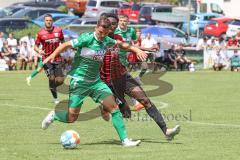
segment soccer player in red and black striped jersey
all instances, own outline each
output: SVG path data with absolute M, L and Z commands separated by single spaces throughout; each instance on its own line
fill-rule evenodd
M 119 105 L 121 111 L 124 117 L 128 117 L 131 116 L 131 112 L 123 95 L 126 94 L 140 102 L 144 107 L 147 113 L 156 123 L 162 131 L 168 140 L 172 140 L 176 134 L 180 133 L 180 126 L 178 125 L 173 128 L 167 128 L 166 124 L 161 114 L 156 107 L 150 100 L 146 95 L 144 91 L 137 81 L 128 73 L 124 65 L 120 61 L 118 54 L 119 49 L 117 45 L 110 48 L 106 51 L 101 68 L 100 72 L 101 78 L 112 90 L 116 98 L 122 102 L 123 106 Z M 118 25 L 118 16 L 112 13 L 103 15 L 110 19 L 111 25 L 110 30 L 108 36 L 115 39 L 122 40 L 121 36 L 114 34 L 114 32 Z M 104 119 L 107 120 L 107 113 L 101 108 L 102 113 Z
M 35 42 L 34 50 L 39 54 L 42 56 L 43 61 L 54 52 L 57 47 L 64 41 L 64 38 L 62 30 L 60 27 L 53 26 L 53 19 L 51 15 L 47 13 L 44 17 L 44 19 L 45 27 L 40 29 L 40 30 L 37 34 L 37 36 Z M 64 82 L 63 65 L 63 59 L 61 56 L 57 56 L 52 62 L 49 62 L 43 66 L 45 72 L 48 77 L 49 81 L 49 88 L 51 92 L 54 99 L 54 103 L 57 104 L 59 103 L 59 100 L 58 100 L 56 88 Z M 41 45 L 42 47 L 39 46 Z

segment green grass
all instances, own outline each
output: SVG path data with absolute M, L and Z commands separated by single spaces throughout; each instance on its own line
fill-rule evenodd
M 205 71 L 200 71 L 195 73 L 183 72 L 170 72 L 165 74 L 161 79 L 170 83 L 173 85 L 173 90 L 167 94 L 160 96 L 151 98 L 160 108 L 163 103 L 168 106 L 161 110 L 168 118 L 167 124 L 171 127 L 176 124 L 180 124 L 182 128 L 181 133 L 171 142 L 167 142 L 161 132 L 153 121 L 141 119 L 145 116 L 145 111 L 141 111 L 139 121 L 137 117 L 130 121 L 125 121 L 129 136 L 135 139 L 141 139 L 142 143 L 139 147 L 133 148 L 124 148 L 119 144 L 117 135 L 111 124 L 99 118 L 87 121 L 83 121 L 72 124 L 55 123 L 46 131 L 40 130 L 41 122 L 48 112 L 46 108 L 53 109 L 52 99 L 48 87 L 48 82 L 46 78 L 43 74 L 38 75 L 32 82 L 32 86 L 28 87 L 25 82 L 25 78 L 30 72 L 4 72 L 0 73 L 0 102 L 1 106 L 0 115 L 0 160 L 26 160 L 31 159 L 48 160 L 74 160 L 78 159 L 83 160 L 99 159 L 104 160 L 120 160 L 124 159 L 135 160 L 157 160 L 161 159 L 192 160 L 217 160 L 222 159 L 226 160 L 239 159 L 239 154 L 240 112 L 239 105 L 240 77 L 239 73 Z M 81 143 L 77 149 L 73 150 L 64 150 L 59 143 L 61 133 L 69 129 L 73 129 L 80 133 L 81 139 Z M 88 99 L 83 106 L 83 112 L 91 109 L 96 106 L 92 101 Z M 62 100 L 67 99 L 67 95 L 60 94 Z M 154 88 L 154 86 L 145 86 L 146 89 Z M 172 120 L 172 116 L 175 116 L 175 121 Z

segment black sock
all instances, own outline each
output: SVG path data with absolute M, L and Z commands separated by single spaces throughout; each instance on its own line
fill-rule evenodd
M 49 88 L 51 92 L 53 97 L 56 99 L 57 98 L 57 94 L 56 85 L 54 80 L 49 80 Z
M 56 100 L 57 98 L 57 94 L 56 89 L 52 89 L 52 87 L 50 90 L 52 94 L 52 95 Z
M 153 104 L 152 106 L 146 109 L 146 111 L 150 117 L 154 120 L 161 129 L 164 134 L 166 134 L 167 129 L 166 124 L 161 114 Z

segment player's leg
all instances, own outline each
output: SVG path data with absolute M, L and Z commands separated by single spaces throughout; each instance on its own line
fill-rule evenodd
M 63 84 L 64 80 L 63 65 L 62 63 L 57 63 L 59 64 L 55 64 L 54 69 L 55 81 L 56 87 L 57 87 Z
M 33 62 L 33 57 L 29 56 L 28 61 L 29 70 L 32 70 Z
M 24 65 L 24 70 L 26 70 L 27 66 L 28 60 L 26 57 L 24 60 L 24 64 L 23 67 Z
M 145 109 L 148 114 L 156 123 L 161 129 L 164 134 L 167 138 L 169 140 L 173 139 L 175 135 L 179 133 L 180 129 L 180 126 L 177 125 L 176 127 L 172 129 L 168 129 L 165 122 L 163 117 L 159 110 L 156 107 L 150 100 L 146 95 L 144 91 L 135 81 L 130 75 L 128 75 L 127 84 L 128 89 L 130 89 L 127 92 L 128 95 L 134 98 L 143 105 Z
M 39 73 L 43 70 L 43 65 L 41 57 L 38 64 L 38 68 L 32 71 L 30 75 L 26 78 L 27 83 L 30 87 L 31 83 L 32 78 L 33 78 Z
M 131 118 L 131 111 L 129 106 L 124 97 L 125 97 L 125 93 L 126 85 L 125 77 L 123 76 L 112 80 L 112 85 L 108 87 L 112 90 L 112 91 L 115 97 L 116 97 L 116 101 L 118 104 L 121 112 L 124 118 Z
M 92 88 L 92 92 L 90 95 L 90 97 L 92 97 L 94 101 L 100 103 L 104 106 L 104 110 L 105 110 L 111 114 L 112 118 L 112 123 L 114 127 L 117 132 L 119 137 L 122 142 L 123 146 L 129 147 L 139 145 L 141 141 L 132 141 L 128 139 L 126 130 L 122 115 L 114 98 L 111 91 L 107 86 L 106 84 L 99 80 L 99 81 L 95 83 L 95 84 Z
M 44 69 L 49 81 L 49 89 L 54 99 L 54 103 L 57 104 L 59 103 L 59 99 L 58 101 L 57 97 L 58 99 L 56 86 L 55 79 L 55 75 L 54 64 L 52 63 L 47 63 L 44 65 Z
M 83 103 L 84 98 L 88 95 L 90 91 L 87 85 L 83 85 L 73 79 L 70 82 L 69 97 L 68 106 L 64 106 L 65 104 L 65 103 L 57 105 L 55 110 L 50 112 L 45 118 L 42 122 L 42 127 L 43 129 L 47 129 L 51 123 L 52 123 L 55 121 L 59 121 L 65 123 L 72 123 L 77 120 L 78 116 L 80 112 L 80 109 Z
M 19 59 L 20 63 L 20 67 L 19 70 L 22 70 L 23 68 L 24 62 L 24 58 L 20 57 Z
M 50 125 L 51 124 L 55 121 L 57 121 L 65 123 L 71 123 L 75 122 L 78 118 L 80 111 L 82 103 L 81 101 L 85 98 L 82 98 L 82 99 L 77 96 L 76 97 L 72 97 L 70 96 L 68 107 L 68 109 L 61 109 L 63 110 L 56 109 L 53 111 L 49 112 L 47 116 L 46 116 L 42 122 L 42 129 L 47 129 Z M 65 108 L 64 106 L 61 108 Z
M 145 73 L 147 72 L 148 66 L 147 62 L 142 62 L 142 67 L 141 65 L 142 68 L 140 72 L 138 77 L 142 78 Z

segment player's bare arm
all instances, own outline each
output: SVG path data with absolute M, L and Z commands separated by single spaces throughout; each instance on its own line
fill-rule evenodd
M 66 50 L 72 47 L 72 45 L 71 41 L 67 41 L 69 42 L 62 43 L 52 54 L 43 61 L 43 64 L 45 64 L 50 61 L 55 59 L 55 57 L 59 55 Z
M 147 54 L 143 51 L 137 47 L 134 46 L 127 43 L 123 42 L 119 40 L 117 40 L 117 45 L 118 43 L 119 47 L 125 50 L 128 50 L 136 53 L 138 58 L 139 59 L 143 61 L 144 60 L 147 58 Z

